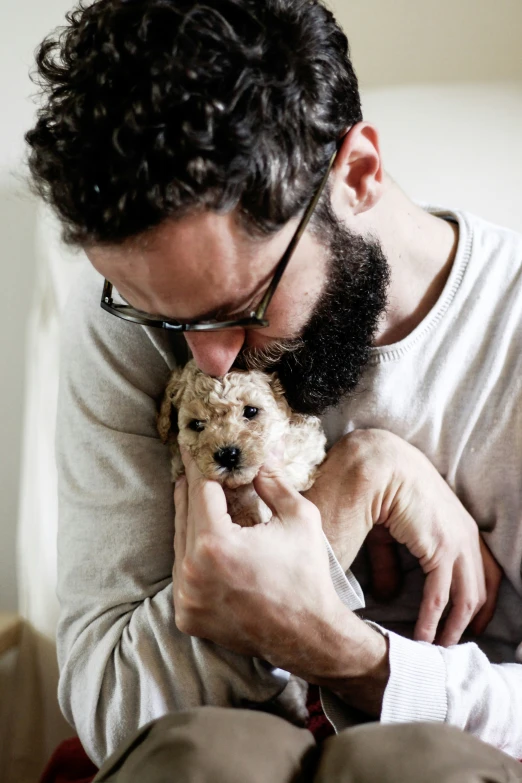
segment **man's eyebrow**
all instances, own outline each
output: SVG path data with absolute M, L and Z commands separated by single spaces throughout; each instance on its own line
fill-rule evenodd
M 126 300 L 124 296 L 119 293 L 120 298 L 130 307 L 132 307 L 145 315 L 158 317 L 169 318 L 185 323 L 196 323 L 202 321 L 212 320 L 216 318 L 219 313 L 232 309 L 234 305 L 228 304 L 216 309 L 187 318 L 179 319 L 174 316 L 167 316 L 162 313 L 150 313 L 139 309 Z M 257 292 L 254 292 L 249 299 L 249 300 L 253 298 Z
M 225 314 L 230 313 L 233 315 L 235 311 L 241 312 L 243 310 L 249 307 L 249 303 L 256 297 L 258 296 L 258 289 L 250 294 L 246 300 L 247 304 L 245 307 L 238 308 L 234 303 L 227 303 L 218 308 L 214 308 L 214 309 L 205 313 L 201 313 L 190 318 L 182 319 L 187 323 L 209 320 L 216 318 L 219 314 L 223 313 Z
M 234 304 L 229 302 L 219 307 L 207 312 L 199 314 L 190 318 L 179 319 L 175 316 L 167 316 L 162 313 L 149 313 L 139 310 L 146 315 L 167 318 L 172 318 L 184 323 L 194 323 L 202 321 L 207 321 L 215 319 L 220 313 L 230 311 L 238 310 L 239 312 L 253 306 L 253 302 L 257 297 L 261 297 L 266 287 L 270 282 L 273 276 L 273 270 L 266 275 L 266 278 L 259 282 L 255 290 L 250 293 L 245 299 L 247 303 L 245 307 L 237 308 Z M 118 293 L 121 299 L 129 306 L 134 307 L 119 292 Z
M 199 314 L 190 318 L 184 318 L 182 322 L 189 323 L 193 323 L 201 321 L 209 320 L 213 320 L 220 312 L 227 308 L 218 308 L 208 312 Z

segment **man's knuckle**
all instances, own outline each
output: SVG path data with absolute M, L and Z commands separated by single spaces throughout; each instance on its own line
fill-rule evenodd
M 417 633 L 419 640 L 430 640 L 434 637 L 436 630 L 437 626 L 437 622 L 433 621 L 425 620 L 422 624 L 418 629 Z
M 465 598 L 461 604 L 461 612 L 463 616 L 468 617 L 472 615 L 476 610 L 476 609 L 479 604 L 478 597 L 473 598 L 469 597 Z
M 178 586 L 174 589 L 173 596 L 174 612 L 175 622 L 178 629 L 184 633 L 191 635 L 198 635 L 199 625 L 198 618 L 200 618 L 204 608 L 199 604 L 197 599 L 193 597 L 189 597 L 189 593 L 183 588 Z
M 178 630 L 185 634 L 193 636 L 197 635 L 197 628 L 193 618 L 190 613 L 186 612 L 183 610 L 178 610 L 175 614 L 175 622 Z
M 448 602 L 448 595 L 445 593 L 437 593 L 430 597 L 428 604 L 429 610 L 439 613 L 445 608 Z
M 199 563 L 193 556 L 186 556 L 183 560 L 180 569 L 180 577 L 182 582 L 187 585 L 193 587 L 198 585 L 202 578 L 203 573 Z
M 216 549 L 215 537 L 212 533 L 205 531 L 200 531 L 197 536 L 194 547 L 194 557 L 199 561 L 205 561 L 212 557 Z
M 268 479 L 273 481 L 280 482 L 284 481 L 283 471 L 278 463 L 267 462 L 263 467 L 263 476 Z
M 299 495 L 298 502 L 298 514 L 305 517 L 310 520 L 314 524 L 321 524 L 321 514 L 317 506 L 309 500 Z

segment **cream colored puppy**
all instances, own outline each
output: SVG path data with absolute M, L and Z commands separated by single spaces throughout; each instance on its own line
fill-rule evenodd
M 280 383 L 274 374 L 268 375 L 259 371 L 231 371 L 222 378 L 214 378 L 202 373 L 192 360 L 185 367 L 174 370 L 167 385 L 158 417 L 158 430 L 163 442 L 169 442 L 172 456 L 172 477 L 174 482 L 184 471 L 178 445 L 186 446 L 203 475 L 222 484 L 227 498 L 228 510 L 234 522 L 242 526 L 249 526 L 270 520 L 271 512 L 255 492 L 252 482 L 269 454 L 279 448 L 282 452 L 282 468 L 287 481 L 298 491 L 306 491 L 315 482 L 318 466 L 324 461 L 326 440 L 319 418 L 294 413 L 287 403 Z
M 158 430 L 163 442 L 169 443 L 172 457 L 172 480 L 176 480 L 184 471 L 179 449 L 180 444 L 188 449 L 203 475 L 220 483 L 225 493 L 229 512 L 234 522 L 242 526 L 250 526 L 269 521 L 272 515 L 270 510 L 257 494 L 252 482 L 269 454 L 274 450 L 282 451 L 282 466 L 285 477 L 299 492 L 311 487 L 316 477 L 318 468 L 324 459 L 326 439 L 319 418 L 294 413 L 286 402 L 281 384 L 274 374 L 268 375 L 258 371 L 231 371 L 221 379 L 208 376 L 199 370 L 193 360 L 184 367 L 174 370 L 166 387 L 158 418 Z M 292 675 L 285 689 L 273 703 L 273 711 L 302 725 L 308 716 L 306 705 L 307 683 Z

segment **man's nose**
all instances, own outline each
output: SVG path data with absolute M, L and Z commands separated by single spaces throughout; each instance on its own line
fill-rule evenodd
M 238 330 L 219 331 L 211 333 L 186 333 L 186 340 L 192 352 L 195 361 L 200 370 L 210 375 L 217 377 L 223 376 L 228 372 L 242 347 L 245 339 L 245 329 L 236 329 Z

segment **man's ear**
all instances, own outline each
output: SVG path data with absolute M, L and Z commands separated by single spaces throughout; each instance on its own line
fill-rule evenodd
M 383 195 L 383 182 L 384 172 L 382 164 L 378 131 L 374 126 L 366 122 L 358 122 L 345 135 L 339 149 L 333 171 L 331 197 L 332 205 L 335 211 L 342 215 L 350 214 L 355 217 L 369 210 L 375 206 Z
M 183 368 L 176 368 L 171 375 L 165 390 L 161 403 L 157 419 L 157 428 L 161 439 L 164 444 L 168 442 L 171 435 L 176 436 L 178 432 L 177 417 L 179 407 L 185 386 L 183 375 Z

